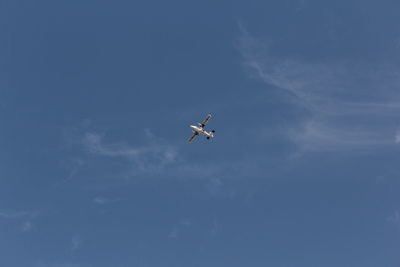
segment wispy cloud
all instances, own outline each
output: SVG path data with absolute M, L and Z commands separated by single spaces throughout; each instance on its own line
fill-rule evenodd
M 221 177 L 226 177 L 235 175 L 238 169 L 243 171 L 243 162 L 237 162 L 233 165 L 231 161 L 226 161 L 222 160 L 205 162 L 197 159 L 184 157 L 186 150 L 179 144 L 175 144 L 156 135 L 149 129 L 143 129 L 142 136 L 136 136 L 135 140 L 140 140 L 139 142 L 131 140 L 114 139 L 111 135 L 92 130 L 87 127 L 83 127 L 68 132 L 65 137 L 65 148 L 69 150 L 71 157 L 67 159 L 63 160 L 62 164 L 68 169 L 68 177 L 77 176 L 87 173 L 95 173 L 93 177 L 98 176 L 98 169 L 100 168 L 105 171 L 100 173 L 103 177 L 114 177 L 124 181 L 137 178 L 152 177 L 161 177 L 157 175 L 162 173 L 164 177 L 173 177 L 177 179 L 214 179 L 216 176 Z M 104 205 L 119 201 L 119 198 L 98 195 L 90 200 L 97 205 Z M 214 185 L 212 190 L 214 194 L 219 194 L 223 191 L 222 186 Z M 218 191 L 215 187 L 219 187 Z
M 228 177 L 241 176 L 244 172 L 247 176 L 252 169 L 255 161 L 238 159 L 232 165 L 232 160 L 222 159 L 206 161 L 191 157 L 185 157 L 185 153 L 191 153 L 192 149 L 185 145 L 173 143 L 158 136 L 148 129 L 143 129 L 142 136 L 136 136 L 135 140 L 140 140 L 140 142 L 129 140 L 115 139 L 110 135 L 86 128 L 80 128 L 66 136 L 68 148 L 73 156 L 63 161 L 64 165 L 72 170 L 71 174 L 76 176 L 93 172 L 93 177 L 112 177 L 122 181 L 126 181 L 137 178 L 166 177 L 177 179 L 201 179 L 212 182 L 206 185 L 207 191 L 214 196 L 233 197 L 235 193 L 223 184 L 223 180 Z M 119 198 L 99 195 L 90 200 L 97 205 L 104 205 L 119 201 Z M 114 182 L 113 178 L 98 186 L 104 186 L 109 182 Z M 100 178 L 95 181 L 105 181 Z
M 32 211 L 0 211 L 0 218 L 9 219 L 29 218 L 33 218 L 37 216 L 38 214 L 38 212 Z
M 365 151 L 372 149 L 377 149 L 389 146 L 390 144 L 390 135 L 385 138 L 385 134 L 381 134 L 368 129 L 362 130 L 357 127 L 353 127 L 350 125 L 343 126 L 343 125 L 338 126 L 321 118 L 311 118 L 308 120 L 304 121 L 301 127 L 289 130 L 287 133 L 290 138 L 302 149 L 306 151 L 335 151 L 342 150 Z
M 300 123 L 294 124 L 284 133 L 304 151 L 323 151 L 342 150 L 363 151 L 381 148 L 393 147 L 394 143 L 400 143 L 400 136 L 397 132 L 394 142 L 393 137 L 396 131 L 394 126 L 400 117 L 400 95 L 398 91 L 400 84 L 400 71 L 394 67 L 383 64 L 379 65 L 373 65 L 351 61 L 332 61 L 310 62 L 304 60 L 274 56 L 267 42 L 261 41 L 250 34 L 244 26 L 240 24 L 240 33 L 239 48 L 242 55 L 244 64 L 253 76 L 270 86 L 285 92 L 281 97 L 289 98 L 294 108 L 300 108 L 308 112 L 306 117 L 301 119 Z
M 94 155 L 113 158 L 123 158 L 133 163 L 140 171 L 150 171 L 159 170 L 166 166 L 175 162 L 178 157 L 177 149 L 173 146 L 165 144 L 157 139 L 147 130 L 146 134 L 151 141 L 145 146 L 135 146 L 124 143 L 108 143 L 103 140 L 103 135 L 93 132 L 86 132 L 82 142 L 87 152 Z
M 38 212 L 34 211 L 13 211 L 7 210 L 9 211 L 0 211 L 0 219 L 6 220 L 11 222 L 11 223 L 16 225 L 20 225 L 20 231 L 25 233 L 31 231 L 31 230 L 33 226 L 33 222 L 32 222 L 39 214 Z

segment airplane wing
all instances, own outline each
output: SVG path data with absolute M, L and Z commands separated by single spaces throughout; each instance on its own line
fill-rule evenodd
M 208 114 L 207 116 L 201 124 L 202 127 L 204 127 L 211 118 L 212 117 L 211 114 Z
M 192 133 L 194 134 L 188 139 L 188 142 L 192 142 L 194 138 L 195 138 L 197 134 L 196 133 Z

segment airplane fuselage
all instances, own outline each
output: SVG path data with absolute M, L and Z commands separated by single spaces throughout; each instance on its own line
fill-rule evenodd
M 191 125 L 189 126 L 192 128 L 193 132 L 194 132 L 198 134 L 203 134 L 209 137 L 213 137 L 214 135 L 212 132 L 208 132 L 206 131 L 202 128 L 197 126 Z

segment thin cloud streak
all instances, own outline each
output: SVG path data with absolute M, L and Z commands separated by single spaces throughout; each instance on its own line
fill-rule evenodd
M 113 177 L 118 177 L 125 180 L 141 177 L 151 177 L 155 174 L 163 173 L 164 177 L 170 177 L 176 179 L 209 179 L 228 172 L 233 175 L 238 173 L 232 166 L 241 166 L 246 164 L 241 162 L 234 165 L 230 162 L 214 162 L 202 163 L 195 160 L 185 159 L 184 152 L 180 152 L 181 148 L 179 145 L 171 144 L 167 141 L 157 136 L 148 129 L 144 129 L 143 133 L 145 140 L 138 145 L 132 144 L 122 141 L 108 141 L 106 135 L 93 131 L 86 131 L 77 135 L 72 144 L 75 144 L 80 153 L 84 152 L 87 155 L 79 155 L 79 160 L 71 159 L 67 161 L 71 165 L 74 171 L 76 166 L 72 163 L 78 163 L 77 168 L 85 167 L 87 169 L 91 168 L 91 159 L 97 160 L 106 159 L 106 161 L 101 163 L 106 165 L 109 160 L 111 167 L 113 163 L 118 162 L 120 168 L 112 173 Z M 106 197 L 102 196 L 94 196 L 91 200 L 94 204 L 103 205 L 116 202 L 120 200 L 119 198 Z
M 159 143 L 153 138 L 152 143 L 146 146 L 136 147 L 121 143 L 107 143 L 103 141 L 103 138 L 100 134 L 91 132 L 92 133 L 86 133 L 82 142 L 87 152 L 95 155 L 113 158 L 124 158 L 135 164 L 138 169 L 142 171 L 146 171 L 159 170 L 177 161 L 178 156 L 177 149 L 172 146 Z
M 400 142 L 400 138 L 397 134 L 393 143 L 393 134 L 395 130 L 388 125 L 394 124 L 400 117 L 400 95 L 398 91 L 400 83 L 400 71 L 389 66 L 376 66 L 370 67 L 354 62 L 331 62 L 311 63 L 298 60 L 280 58 L 272 56 L 268 45 L 253 37 L 241 23 L 240 32 L 239 49 L 242 55 L 244 64 L 256 78 L 267 84 L 283 91 L 289 96 L 294 108 L 298 107 L 308 111 L 308 117 L 290 128 L 284 133 L 303 151 L 365 151 L 393 147 L 394 143 Z
M 330 151 L 347 150 L 366 151 L 370 149 L 378 149 L 389 145 L 389 141 L 385 139 L 379 134 L 369 130 L 360 130 L 356 128 L 352 129 L 350 125 L 342 126 L 335 126 L 317 119 L 311 119 L 304 122 L 300 131 L 298 129 L 290 131 L 287 134 L 303 151 Z
M 36 217 L 38 214 L 38 212 L 28 211 L 1 211 L 0 214 L 0 218 L 9 219 L 27 218 L 25 217 L 31 218 Z
M 33 221 L 39 214 L 38 212 L 34 211 L 0 211 L 0 220 L 6 220 L 12 222 L 13 224 L 20 225 L 19 228 L 22 233 L 26 233 L 32 230 L 33 224 L 32 220 Z

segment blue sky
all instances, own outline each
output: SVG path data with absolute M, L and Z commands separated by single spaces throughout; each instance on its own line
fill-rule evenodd
M 318 1 L 314 0 L 254 1 L 45 1 L 4 0 L 0 5 L 0 265 L 11 267 L 113 267 L 201 266 L 342 267 L 394 267 L 400 265 L 400 170 L 398 166 L 400 143 L 400 33 L 397 1 Z M 216 137 L 210 141 L 199 138 L 189 145 L 190 124 L 200 122 L 209 111 L 214 115 L 208 127 L 216 130 Z

